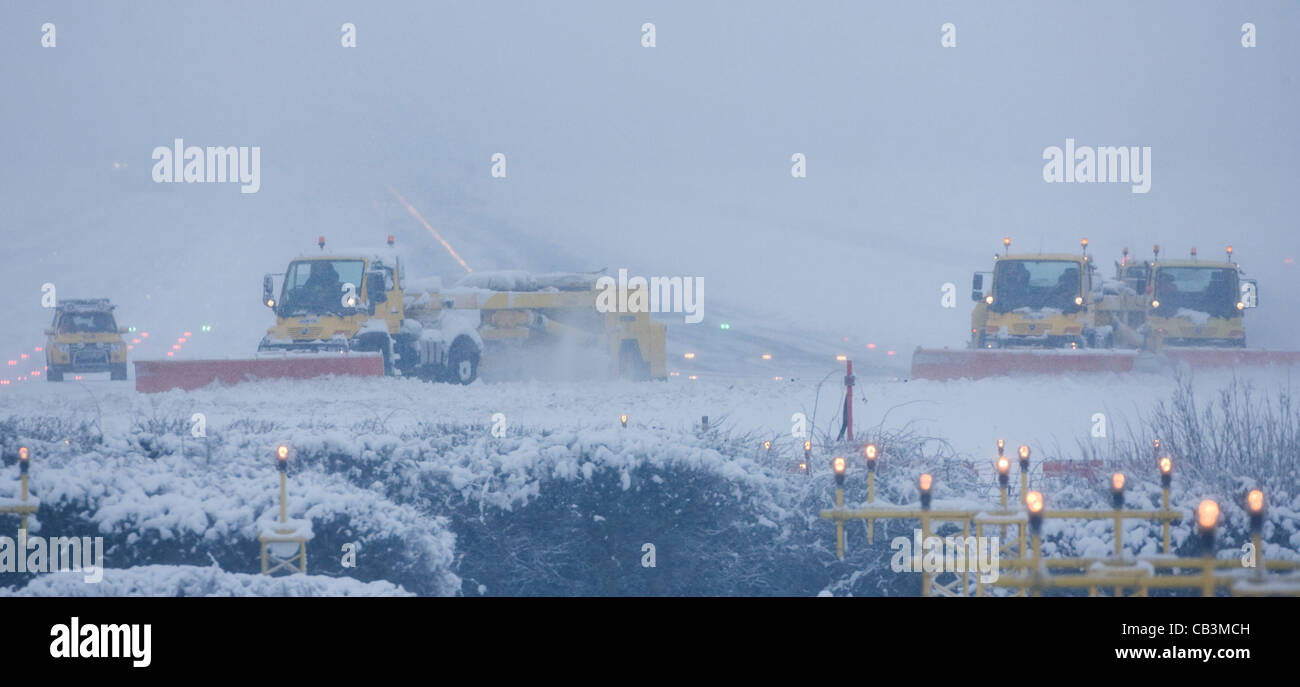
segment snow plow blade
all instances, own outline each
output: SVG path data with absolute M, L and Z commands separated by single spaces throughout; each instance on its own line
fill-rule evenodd
M 135 361 L 136 391 L 144 393 L 166 392 L 173 389 L 192 390 L 217 382 L 228 385 L 261 379 L 305 379 L 329 375 L 384 376 L 383 357 L 378 353 L 317 354 L 315 355 L 270 355 L 245 360 L 149 360 Z
M 911 378 L 936 380 L 973 379 L 1002 376 L 1037 375 L 1067 375 L 1097 373 L 1163 372 L 1185 366 L 1193 369 L 1212 368 L 1286 366 L 1300 366 L 1300 351 L 1274 351 L 1231 349 L 1167 349 L 1159 354 L 1118 350 L 1003 350 L 927 349 L 917 348 L 912 357 Z

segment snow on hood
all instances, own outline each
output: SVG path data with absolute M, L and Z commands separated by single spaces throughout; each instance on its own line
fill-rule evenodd
M 1193 310 L 1186 308 L 1180 308 L 1176 313 L 1176 317 L 1190 321 L 1193 325 L 1202 326 L 1208 324 L 1211 317 L 1209 313 Z

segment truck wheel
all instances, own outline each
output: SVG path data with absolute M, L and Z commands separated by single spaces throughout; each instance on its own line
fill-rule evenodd
M 465 385 L 472 383 L 477 377 L 477 367 L 479 363 L 480 356 L 476 346 L 468 339 L 463 337 L 457 339 L 452 346 L 449 353 L 444 377 L 447 382 Z
M 50 382 L 62 382 L 64 378 L 63 371 L 50 366 L 46 373 L 46 379 Z
M 110 379 L 116 381 L 122 381 L 127 379 L 127 367 L 125 363 L 111 365 Z
M 395 370 L 400 371 L 403 376 L 411 377 L 418 375 L 419 359 L 413 338 L 408 335 L 399 335 L 394 337 L 393 346 L 394 359 L 393 366 Z
M 383 360 L 383 367 L 385 376 L 394 376 L 394 371 L 391 338 L 386 334 L 376 333 L 374 334 L 366 334 L 359 338 L 359 344 L 356 350 L 381 352 Z

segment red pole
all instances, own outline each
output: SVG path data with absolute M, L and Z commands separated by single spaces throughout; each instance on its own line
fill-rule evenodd
M 846 435 L 849 442 L 853 442 L 852 405 L 852 397 L 854 382 L 855 381 L 852 368 L 852 360 L 846 360 L 847 368 L 846 375 L 844 380 L 846 389 L 845 409 L 846 427 Z

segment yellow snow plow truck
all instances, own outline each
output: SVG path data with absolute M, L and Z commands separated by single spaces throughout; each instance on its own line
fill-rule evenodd
M 1157 245 L 1155 251 L 1157 259 L 1149 263 L 1145 295 L 1147 336 L 1155 336 L 1159 346 L 1196 346 L 1245 347 L 1244 311 L 1257 305 L 1258 293 L 1255 281 L 1241 278 L 1239 266 L 1231 261 L 1232 247 L 1226 246 L 1227 261 L 1199 261 L 1194 247 L 1188 260 L 1159 260 Z
M 283 274 L 264 276 L 263 303 L 276 313 L 276 322 L 259 346 L 259 352 L 376 352 L 382 355 L 384 374 L 467 384 L 477 379 L 481 360 L 492 371 L 514 367 L 523 357 L 535 361 L 529 369 L 568 367 L 574 359 L 604 375 L 643 379 L 666 379 L 665 325 L 652 321 L 646 313 L 600 313 L 596 307 L 596 275 L 571 273 L 535 275 L 519 272 L 473 273 L 449 290 L 436 278 L 408 279 L 398 259 L 344 255 L 322 255 L 293 259 Z
M 51 382 L 63 381 L 65 374 L 108 372 L 112 380 L 127 380 L 127 348 L 121 336 L 126 330 L 118 328 L 113 313 L 114 307 L 107 298 L 61 300 L 57 302 L 52 326 L 45 331 L 46 379 Z
M 993 272 L 976 273 L 972 281 L 975 306 L 972 316 L 969 347 L 965 350 L 917 348 L 912 355 L 912 378 L 940 380 L 1031 374 L 1045 375 L 1153 372 L 1185 365 L 1193 368 L 1300 365 L 1300 351 L 1245 350 L 1244 311 L 1258 306 L 1257 283 L 1243 277 L 1228 245 L 1226 261 L 1199 261 L 1193 248 L 1189 260 L 1160 260 L 1158 245 L 1151 261 L 1131 261 L 1126 248 L 1112 280 L 1098 277 L 1084 238 L 1082 254 L 1006 254 L 996 257 Z M 1002 241 L 1009 250 L 1010 238 Z
M 1087 239 L 1082 240 L 1083 252 L 1079 254 L 1009 254 L 1010 238 L 1003 240 L 1008 253 L 996 257 L 992 272 L 975 273 L 972 283 L 972 299 L 977 303 L 972 313 L 970 347 L 975 348 L 1004 348 L 1023 347 L 1046 348 L 1109 348 L 1115 345 L 1111 314 L 1095 274 L 1095 267 L 1087 252 Z

